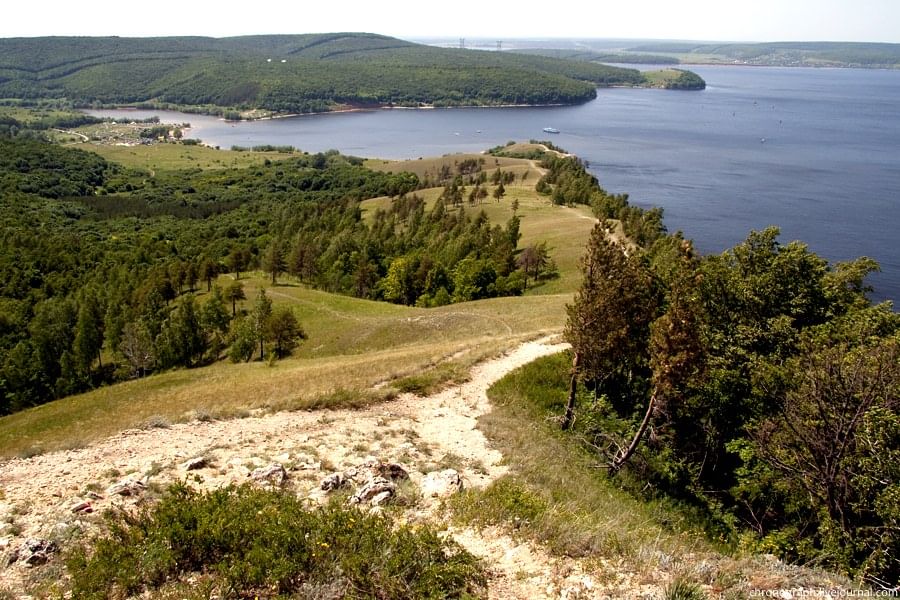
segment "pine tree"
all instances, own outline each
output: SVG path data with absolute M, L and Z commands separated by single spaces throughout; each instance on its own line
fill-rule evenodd
M 287 307 L 282 306 L 273 310 L 266 324 L 266 337 L 272 342 L 275 355 L 279 358 L 287 356 L 300 339 L 306 339 L 306 335 L 292 311 Z
M 81 377 L 89 377 L 94 360 L 100 361 L 100 351 L 102 347 L 104 338 L 104 323 L 102 310 L 97 297 L 92 291 L 87 291 L 83 296 L 79 305 L 73 346 L 74 352 L 75 368 Z
M 283 249 L 283 245 L 280 240 L 273 240 L 266 250 L 263 256 L 262 265 L 263 270 L 271 275 L 271 282 L 273 286 L 277 283 L 277 276 L 286 270 L 286 263 Z
M 266 325 L 269 318 L 272 313 L 272 301 L 266 296 L 265 289 L 260 288 L 259 292 L 255 301 L 250 317 L 253 329 L 254 335 L 259 344 L 260 356 L 260 360 L 264 360 L 265 356 L 264 344 L 266 336 Z
M 593 229 L 582 264 L 583 281 L 573 303 L 567 307 L 568 316 L 565 337 L 571 343 L 574 355 L 567 406 L 562 428 L 568 429 L 573 423 L 577 382 L 578 377 L 598 383 L 615 377 L 626 378 L 646 359 L 648 330 L 656 309 L 656 301 L 652 289 L 650 273 L 637 257 L 628 255 L 624 247 L 610 238 L 611 226 L 605 221 L 601 221 Z
M 231 301 L 232 305 L 232 317 L 236 317 L 236 303 L 237 301 L 246 299 L 243 285 L 238 281 L 232 281 L 225 290 L 225 299 Z
M 221 288 L 219 286 L 215 286 L 210 297 L 203 306 L 200 312 L 200 320 L 204 337 L 211 350 L 211 355 L 215 361 L 223 345 L 230 321 Z

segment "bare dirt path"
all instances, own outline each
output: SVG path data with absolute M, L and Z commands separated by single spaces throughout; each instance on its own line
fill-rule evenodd
M 109 493 L 108 487 L 125 479 L 144 481 L 150 495 L 171 481 L 184 479 L 204 489 L 245 482 L 253 469 L 278 462 L 288 470 L 288 484 L 296 493 L 319 501 L 324 495 L 318 485 L 327 474 L 357 465 L 369 456 L 403 465 L 416 485 L 426 473 L 450 467 L 460 472 L 466 487 L 481 487 L 507 472 L 501 454 L 492 448 L 477 427 L 477 418 L 490 409 L 486 389 L 505 374 L 541 356 L 561 351 L 565 346 L 547 338 L 527 343 L 504 355 L 473 367 L 469 381 L 424 398 L 408 395 L 364 409 L 277 413 L 225 421 L 199 421 L 142 430 L 128 430 L 85 448 L 0 462 L 0 554 L 8 554 L 27 538 L 61 539 L 73 528 L 90 529 L 104 508 L 137 500 Z M 560 597 L 548 565 L 554 564 L 539 548 L 515 542 L 500 532 L 452 531 L 452 535 L 491 565 L 491 598 Z M 36 572 L 17 563 L 0 572 L 0 588 L 15 593 L 23 588 L 23 579 Z M 430 519 L 436 503 L 421 499 L 412 509 L 409 519 Z M 188 471 L 184 463 L 195 458 L 206 459 L 205 467 Z M 91 512 L 72 512 L 75 505 L 88 503 Z

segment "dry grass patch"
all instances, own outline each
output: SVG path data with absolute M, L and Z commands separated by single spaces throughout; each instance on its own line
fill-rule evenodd
M 429 341 L 364 353 L 313 358 L 292 358 L 267 366 L 264 362 L 233 364 L 221 362 L 202 369 L 172 371 L 96 390 L 50 403 L 0 419 L 0 457 L 7 458 L 70 448 L 74 441 L 80 446 L 131 428 L 150 427 L 190 420 L 200 411 L 217 418 L 246 416 L 261 411 L 359 407 L 393 397 L 396 392 L 390 382 L 416 375 L 429 378 L 434 386 L 469 368 L 473 363 L 512 347 L 521 340 L 522 336 L 470 338 L 447 342 Z
M 122 146 L 86 143 L 79 146 L 83 150 L 93 152 L 112 162 L 118 163 L 128 167 L 146 169 L 153 171 L 176 170 L 192 168 L 210 169 L 241 168 L 262 165 L 266 159 L 279 160 L 300 155 L 296 153 L 264 152 L 237 152 L 222 150 L 200 145 L 185 145 L 173 143 L 162 143 L 150 145 Z

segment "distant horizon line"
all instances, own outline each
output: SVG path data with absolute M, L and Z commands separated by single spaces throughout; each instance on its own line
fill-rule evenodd
M 456 34 L 405 35 L 381 33 L 370 31 L 312 31 L 293 33 L 249 33 L 222 35 L 202 34 L 131 34 L 127 35 L 109 34 L 71 34 L 57 33 L 34 35 L 0 35 L 0 39 L 76 38 L 116 38 L 129 39 L 164 38 L 198 38 L 221 39 L 248 37 L 316 35 L 344 33 L 349 34 L 364 34 L 385 36 L 412 42 L 427 41 L 446 41 L 450 42 L 462 39 L 472 42 L 495 43 L 499 40 L 505 42 L 553 41 L 560 40 L 619 42 L 656 42 L 710 44 L 767 44 L 790 43 L 855 44 L 900 45 L 900 41 L 894 42 L 863 40 L 812 39 L 735 40 L 649 37 L 598 37 L 574 35 L 570 36 L 496 36 Z

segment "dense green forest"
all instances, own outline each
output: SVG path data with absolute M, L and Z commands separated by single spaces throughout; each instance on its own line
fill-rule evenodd
M 65 98 L 81 105 L 136 103 L 147 101 L 288 112 L 326 111 L 342 105 L 436 105 L 565 104 L 582 102 L 595 98 L 595 86 L 642 84 L 639 71 L 577 61 L 508 53 L 434 48 L 379 35 L 341 33 L 220 38 L 187 37 L 165 38 L 22 38 L 0 39 L 0 97 L 28 99 Z
M 281 356 L 291 349 L 278 334 L 286 328 L 301 337 L 299 324 L 286 323 L 265 297 L 256 298 L 244 318 L 235 311 L 236 301 L 245 299 L 239 276 L 249 269 L 265 270 L 273 283 L 285 272 L 321 290 L 424 307 L 489 297 L 522 294 L 528 284 L 555 273 L 544 245 L 519 249 L 519 218 L 514 215 L 504 226 L 491 224 L 476 206 L 489 196 L 500 198 L 512 174 L 496 170 L 489 180 L 479 161 L 465 161 L 441 176 L 445 192 L 431 209 L 414 192 L 422 183 L 411 173 L 388 174 L 365 169 L 360 159 L 332 152 L 298 156 L 252 168 L 147 173 L 122 168 L 88 152 L 57 146 L 23 136 L 0 139 L 0 305 L 0 412 L 10 412 L 111 381 L 172 367 L 206 364 L 228 353 L 233 360 L 250 360 L 258 343 L 261 355 L 269 345 Z M 389 206 L 363 221 L 359 200 L 381 196 L 396 198 Z M 213 289 L 212 284 L 223 271 L 233 273 L 234 282 L 224 290 Z M 198 299 L 194 293 L 204 289 L 209 293 Z
M 872 306 L 866 296 L 865 276 L 878 266 L 868 258 L 831 265 L 799 242 L 780 243 L 777 228 L 751 233 L 745 241 L 720 255 L 698 256 L 687 239 L 646 228 L 638 246 L 625 249 L 610 236 L 610 224 L 604 220 L 594 229 L 583 263 L 584 281 L 569 311 L 566 336 L 573 346 L 571 377 L 558 379 L 559 401 L 551 407 L 567 429 L 597 455 L 601 465 L 638 493 L 679 498 L 700 511 L 723 540 L 797 561 L 819 563 L 879 587 L 891 588 L 900 581 L 900 320 L 890 303 Z M 598 216 L 607 216 L 608 206 L 596 204 Z
M 873 68 L 897 68 L 900 64 L 900 44 L 836 42 L 785 42 L 763 43 L 730 43 L 661 42 L 634 47 L 627 50 L 640 53 L 661 53 L 665 55 L 675 55 L 683 62 L 709 63 L 714 62 L 780 66 L 835 66 Z

